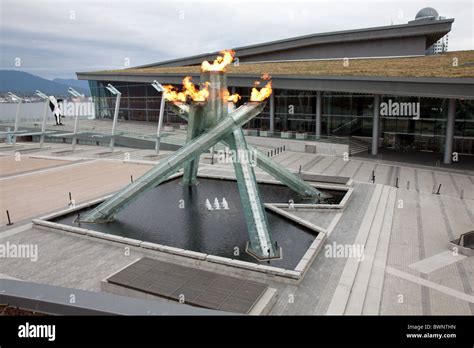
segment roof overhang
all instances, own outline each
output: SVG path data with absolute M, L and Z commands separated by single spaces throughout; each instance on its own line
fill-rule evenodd
M 426 40 L 426 49 L 439 39 L 450 32 L 454 19 L 443 19 L 445 20 L 427 21 L 415 21 L 405 24 L 376 27 L 316 34 L 302 36 L 259 44 L 239 47 L 233 49 L 240 60 L 251 61 L 253 56 L 275 52 L 286 51 L 305 47 L 332 44 L 340 44 L 361 41 L 386 40 L 391 39 L 411 37 L 424 37 Z M 214 60 L 219 51 L 197 55 L 139 66 L 135 68 L 156 67 L 170 67 L 175 66 L 198 65 L 204 60 Z
M 290 75 L 272 75 L 273 87 L 277 89 L 306 90 L 363 93 L 372 94 L 445 98 L 474 99 L 474 78 L 435 78 L 413 77 L 377 77 L 355 76 L 312 76 Z M 125 73 L 117 72 L 112 74 L 85 73 L 77 73 L 78 79 L 83 80 L 114 81 L 151 83 L 156 80 L 163 84 L 181 84 L 184 76 L 190 76 L 196 81 L 200 79 L 200 74 L 173 74 Z M 259 79 L 261 75 L 251 74 L 228 74 L 227 79 L 228 86 L 243 87 L 252 87 L 255 80 Z

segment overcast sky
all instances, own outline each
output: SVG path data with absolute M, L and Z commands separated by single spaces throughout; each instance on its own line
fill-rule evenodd
M 0 44 L 0 69 L 14 69 L 26 71 L 46 78 L 75 78 L 75 72 L 109 69 L 116 69 L 191 55 L 307 34 L 405 23 L 414 18 L 418 10 L 426 6 L 435 7 L 441 16 L 455 19 L 449 39 L 449 51 L 474 49 L 473 0 L 419 1 L 415 0 L 383 1 L 332 0 L 308 1 L 207 1 L 115 0 L 0 0 L 1 29 Z

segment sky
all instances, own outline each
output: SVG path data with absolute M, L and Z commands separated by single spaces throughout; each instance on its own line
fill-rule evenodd
M 435 8 L 441 16 L 456 19 L 449 35 L 449 51 L 474 49 L 474 8 L 472 0 L 444 0 L 438 1 L 402 0 L 395 1 L 389 0 L 368 1 L 364 0 L 263 1 L 231 0 L 186 1 L 140 0 L 0 0 L 0 69 L 11 69 L 24 71 L 46 78 L 76 78 L 75 72 L 123 68 L 246 45 L 309 34 L 406 23 L 414 18 L 419 9 L 429 6 Z

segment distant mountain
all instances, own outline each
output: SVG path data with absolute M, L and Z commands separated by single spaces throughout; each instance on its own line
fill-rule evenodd
M 48 95 L 63 96 L 69 95 L 67 91 L 68 87 L 72 84 L 64 84 L 42 78 L 35 75 L 20 71 L 12 70 L 0 70 L 0 93 L 5 93 L 9 91 L 24 96 L 30 96 L 34 95 L 35 91 L 38 90 Z M 79 92 L 86 95 L 90 95 L 89 89 L 87 88 L 71 86 Z M 71 80 L 77 82 L 77 80 Z
M 52 80 L 52 81 L 57 83 L 72 87 L 77 90 L 77 89 L 81 88 L 87 90 L 89 90 L 89 86 L 88 81 L 83 80 L 71 79 L 64 79 L 56 78 Z

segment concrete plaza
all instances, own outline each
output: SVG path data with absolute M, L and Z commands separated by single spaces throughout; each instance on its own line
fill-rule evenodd
M 279 315 L 302 314 L 474 314 L 474 258 L 453 254 L 449 249 L 449 241 L 474 228 L 474 176 L 473 172 L 356 158 L 346 161 L 338 157 L 286 151 L 273 158 L 289 170 L 319 174 L 351 177 L 354 191 L 351 201 L 342 214 L 336 211 L 297 211 L 296 214 L 328 230 L 328 241 L 299 285 L 290 285 L 271 280 L 267 283 L 277 290 L 278 299 L 270 314 Z M 100 281 L 140 257 L 161 257 L 134 250 L 128 255 L 120 245 L 106 244 L 90 239 L 40 230 L 32 227 L 31 219 L 66 208 L 69 203 L 69 191 L 77 204 L 101 197 L 117 190 L 149 169 L 155 162 L 142 160 L 146 154 L 152 154 L 153 150 L 118 148 L 119 153 L 102 159 L 97 154 L 105 149 L 89 146 L 78 146 L 83 150 L 68 157 L 57 157 L 52 153 L 68 147 L 64 144 L 52 144 L 50 149 L 23 154 L 19 161 L 11 150 L 1 150 L 0 155 L 0 201 L 1 216 L 0 243 L 37 244 L 39 251 L 38 262 L 17 258 L 5 258 L 0 263 L 0 277 L 100 292 Z M 340 257 L 329 252 L 333 245 L 364 245 L 364 256 L 362 262 L 354 257 Z M 233 165 L 201 163 L 200 172 L 233 177 Z M 14 222 L 14 226 L 5 226 L 7 208 Z M 266 174 L 257 169 L 257 176 L 265 178 Z M 375 183 L 371 181 L 373 171 L 375 175 Z

